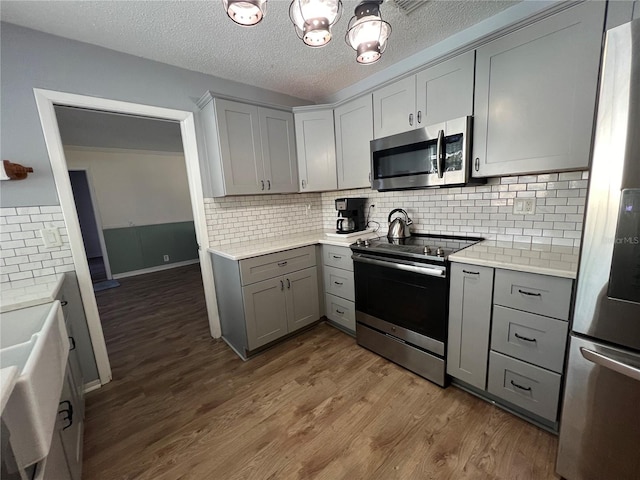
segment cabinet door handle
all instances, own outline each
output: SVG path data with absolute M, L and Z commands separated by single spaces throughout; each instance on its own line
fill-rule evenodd
M 291 287 L 291 283 L 289 279 L 288 278 L 286 279 L 287 285 L 287 289 L 290 289 Z
M 410 113 L 409 116 L 409 125 L 412 126 L 413 126 L 413 113 Z
M 270 180 L 267 180 L 267 190 L 270 190 L 271 188 L 271 184 Z
M 302 180 L 301 183 L 303 189 L 307 188 L 306 187 L 306 181 L 304 180 Z
M 284 262 L 279 262 L 277 265 L 280 267 L 286 266 L 289 263 L 286 261 L 282 261 Z
M 439 130 L 437 140 L 436 165 L 438 178 L 443 178 L 444 171 L 445 155 L 446 157 L 445 148 L 445 139 L 444 130 Z
M 528 342 L 537 342 L 537 339 L 533 338 L 530 338 L 522 336 L 517 333 L 514 333 L 515 337 L 519 339 L 520 340 Z
M 334 281 L 334 284 L 341 286 L 343 285 L 343 282 L 340 282 Z
M 476 157 L 474 161 L 474 167 L 476 172 L 479 171 L 480 164 L 480 160 L 479 157 Z
M 417 114 L 417 121 L 419 125 L 421 122 L 422 117 L 421 112 L 422 111 L 418 111 Z
M 340 259 L 343 257 L 341 256 L 332 255 L 333 258 L 336 259 Z
M 67 405 L 67 408 L 63 408 L 63 409 L 58 411 L 59 414 L 63 413 L 67 413 L 63 419 L 69 422 L 66 426 L 64 426 L 62 430 L 65 430 L 73 425 L 73 406 L 70 401 L 66 400 L 59 403 L 59 406 L 65 404 Z
M 62 307 L 66 306 L 68 305 L 68 301 L 64 300 L 63 300 L 60 302 Z
M 265 185 L 264 180 L 261 180 L 261 190 L 265 191 L 263 190 L 265 190 Z
M 535 293 L 526 291 L 519 289 L 518 288 L 518 292 L 521 294 L 529 296 L 541 297 L 542 294 L 538 292 L 539 293 Z
M 510 380 L 511 385 L 515 387 L 524 391 L 530 391 L 533 389 L 530 387 L 524 387 L 516 383 L 512 380 Z
M 479 275 L 480 272 L 475 272 L 462 269 L 463 273 L 473 275 Z
M 371 182 L 371 172 L 369 172 L 368 175 L 368 181 Z
M 345 312 L 343 311 L 339 311 L 341 310 L 336 309 L 336 313 L 338 313 L 340 315 L 344 315 Z
M 76 349 L 76 344 L 74 338 L 75 337 L 69 336 L 70 346 L 69 350 L 72 351 Z
M 280 281 L 281 287 L 281 291 L 285 290 L 284 289 L 284 283 L 281 279 Z

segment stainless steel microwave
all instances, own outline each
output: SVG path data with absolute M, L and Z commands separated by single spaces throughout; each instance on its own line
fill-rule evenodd
M 467 116 L 445 122 L 374 140 L 370 142 L 371 154 L 372 190 L 397 190 L 448 186 L 466 184 L 470 179 L 472 116 Z

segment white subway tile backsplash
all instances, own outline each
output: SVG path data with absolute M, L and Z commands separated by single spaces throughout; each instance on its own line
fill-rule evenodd
M 375 205 L 375 209 L 371 210 L 371 220 L 379 223 L 382 230 L 386 229 L 388 213 L 394 208 L 405 208 L 414 222 L 413 231 L 421 233 L 457 234 L 461 232 L 497 240 L 498 238 L 531 243 L 550 244 L 555 237 L 563 240 L 562 244 L 569 245 L 567 241 L 573 241 L 572 245 L 579 246 L 583 218 L 588 172 L 566 172 L 490 179 L 486 185 L 471 187 L 457 187 L 453 189 L 439 189 L 385 192 L 379 192 L 366 189 L 328 192 L 322 193 L 322 216 L 324 228 L 333 228 L 336 215 L 333 202 L 335 198 L 360 196 L 368 198 L 367 205 Z M 513 213 L 513 198 L 536 198 L 536 213 L 532 215 L 518 215 Z
M 29 284 L 36 278 L 49 276 L 56 273 L 57 264 L 46 262 L 57 262 L 54 258 L 60 258 L 65 271 L 73 271 L 72 257 L 68 237 L 62 215 L 60 206 L 4 208 L 0 209 L 0 230 L 3 236 L 0 242 L 0 256 L 4 263 L 1 267 L 0 278 L 2 283 L 11 281 L 14 285 Z M 62 247 L 46 248 L 38 231 L 45 227 L 44 221 L 60 228 L 60 232 L 63 243 Z M 4 234 L 10 235 L 10 240 L 5 240 Z M 66 260 L 72 261 L 68 266 Z

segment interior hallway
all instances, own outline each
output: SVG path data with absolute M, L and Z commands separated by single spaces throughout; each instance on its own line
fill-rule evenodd
M 354 339 L 323 323 L 243 363 L 222 341 L 210 338 L 199 268 L 195 265 L 122 280 L 122 286 L 96 294 L 115 380 L 88 395 L 83 476 L 86 480 L 131 479 L 193 479 L 248 480 L 271 479 L 383 480 L 436 479 L 552 479 L 558 438 L 456 388 L 442 389 L 356 345 Z

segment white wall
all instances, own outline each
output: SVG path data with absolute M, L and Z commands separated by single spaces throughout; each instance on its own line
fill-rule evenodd
M 69 169 L 87 169 L 89 177 L 94 189 L 103 229 L 127 227 L 137 225 L 148 225 L 189 221 L 193 221 L 184 155 L 181 154 L 114 149 L 98 149 L 85 147 L 65 146 L 65 153 Z

